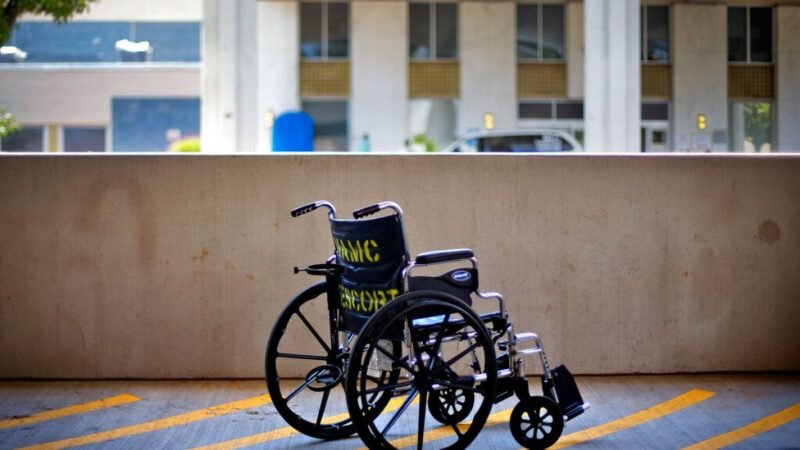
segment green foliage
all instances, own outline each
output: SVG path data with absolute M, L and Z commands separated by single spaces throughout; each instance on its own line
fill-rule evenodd
M 58 23 L 62 23 L 71 19 L 74 14 L 88 11 L 89 4 L 98 0 L 0 0 L 0 45 L 1 46 L 10 38 L 13 27 L 17 20 L 22 14 L 45 15 L 52 16 L 53 20 Z
M 4 137 L 14 132 L 18 131 L 22 128 L 16 121 L 15 117 L 11 113 L 6 112 L 5 108 L 0 107 L 0 138 Z
M 437 148 L 435 144 L 424 134 L 418 134 L 412 138 L 412 144 L 416 145 L 423 146 L 426 152 L 435 152 Z
M 191 137 L 189 138 L 183 139 L 175 141 L 169 146 L 168 150 L 169 152 L 186 153 L 195 153 L 200 152 L 201 141 L 199 137 Z

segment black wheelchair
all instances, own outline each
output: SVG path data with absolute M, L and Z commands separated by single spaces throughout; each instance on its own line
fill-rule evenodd
M 435 447 L 453 449 L 468 447 L 486 423 L 493 405 L 516 395 L 519 400 L 508 418 L 513 437 L 524 447 L 534 449 L 549 447 L 559 439 L 565 422 L 584 412 L 590 406 L 582 399 L 574 379 L 564 365 L 551 369 L 539 337 L 533 333 L 515 333 L 506 311 L 503 298 L 499 293 L 479 291 L 477 262 L 471 249 L 458 249 L 421 253 L 411 260 L 405 244 L 401 208 L 393 202 L 381 202 L 353 212 L 354 219 L 338 219 L 333 204 L 321 200 L 292 210 L 293 218 L 323 207 L 327 209 L 335 252 L 325 263 L 293 270 L 325 278 L 302 292 L 279 315 L 267 343 L 265 366 L 267 389 L 277 410 L 289 425 L 306 435 L 326 440 L 347 437 L 357 432 L 368 448 Z M 542 366 L 541 382 L 543 395 L 530 395 L 524 359 L 537 354 Z M 411 275 L 416 268 L 448 263 L 459 267 L 438 276 Z M 472 308 L 472 298 L 497 301 L 498 311 L 478 315 Z M 375 218 L 366 217 L 384 211 Z

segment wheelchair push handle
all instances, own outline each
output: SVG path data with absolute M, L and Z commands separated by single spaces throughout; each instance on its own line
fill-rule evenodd
M 384 209 L 390 209 L 394 210 L 397 215 L 402 215 L 402 210 L 399 205 L 393 202 L 384 201 L 386 202 L 381 202 L 364 207 L 353 212 L 353 216 L 356 220 L 376 213 Z
M 297 217 L 309 213 L 321 207 L 325 207 L 329 210 L 328 214 L 330 218 L 335 218 L 336 214 L 335 207 L 329 202 L 324 200 L 320 200 L 310 203 L 306 204 L 296 208 L 291 211 L 291 217 Z

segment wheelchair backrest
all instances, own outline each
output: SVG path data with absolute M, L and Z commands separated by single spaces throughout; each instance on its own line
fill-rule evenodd
M 376 218 L 355 220 L 329 219 L 334 242 L 336 262 L 345 268 L 340 278 L 339 288 L 342 323 L 344 329 L 357 333 L 372 314 L 389 301 L 403 293 L 403 269 L 407 266 L 409 259 L 404 237 L 401 219 L 398 215 L 393 214 Z

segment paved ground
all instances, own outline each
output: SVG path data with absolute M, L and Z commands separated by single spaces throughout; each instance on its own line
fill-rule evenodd
M 358 448 L 363 446 L 357 437 L 331 442 L 322 442 L 294 433 L 272 407 L 261 381 L 107 382 L 0 382 L 0 449 L 34 446 L 41 448 L 61 448 L 70 447 L 130 449 L 135 448 L 192 448 L 217 444 L 222 448 L 305 448 L 317 450 Z M 584 397 L 593 406 L 588 412 L 570 422 L 556 446 L 592 449 L 678 449 L 700 444 L 692 448 L 800 448 L 800 374 L 775 375 L 693 375 L 669 376 L 579 377 L 578 382 Z M 473 444 L 473 448 L 518 449 L 505 422 L 516 401 L 512 398 L 494 407 L 490 421 Z M 330 400 L 332 414 L 343 405 L 341 397 Z M 398 437 L 414 430 L 401 423 L 397 428 Z M 439 441 L 430 441 L 424 448 L 438 448 Z

